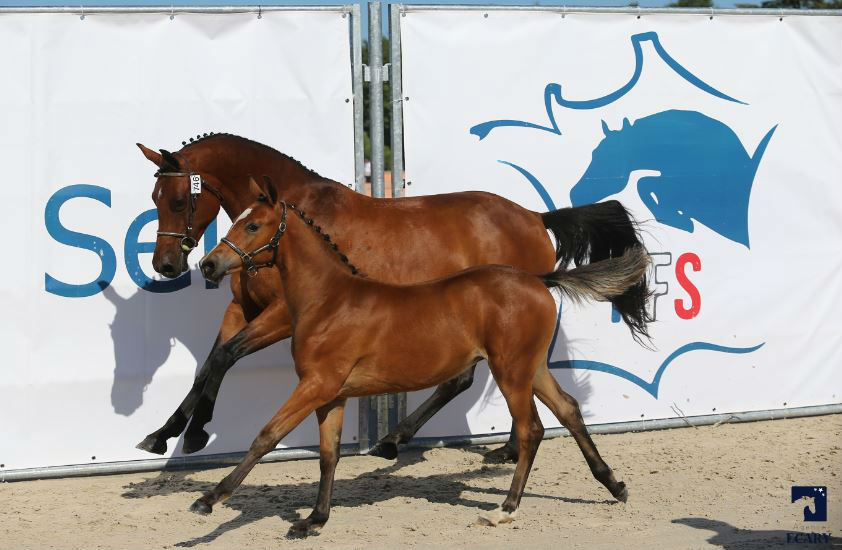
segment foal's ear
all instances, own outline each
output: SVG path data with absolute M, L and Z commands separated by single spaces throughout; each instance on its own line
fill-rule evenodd
M 168 151 L 160 148 L 160 152 L 162 157 L 162 162 L 159 166 L 162 170 L 169 171 L 177 172 L 179 169 L 179 165 L 178 161 L 174 155 Z
M 278 199 L 278 192 L 272 180 L 268 176 L 264 175 L 263 177 L 264 183 L 264 187 L 270 198 L 272 204 L 277 203 Z
M 135 143 L 140 149 L 143 154 L 146 158 L 157 166 L 160 167 L 163 161 L 162 155 L 146 147 L 140 143 Z
M 254 196 L 256 201 L 261 201 L 265 200 L 265 194 L 264 192 L 253 177 L 249 175 L 249 190 L 250 194 Z

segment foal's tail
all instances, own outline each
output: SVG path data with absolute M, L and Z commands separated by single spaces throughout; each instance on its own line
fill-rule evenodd
M 556 239 L 556 254 L 561 270 L 571 263 L 579 267 L 586 262 L 595 263 L 611 259 L 621 260 L 631 251 L 639 249 L 638 253 L 646 255 L 640 238 L 637 223 L 622 204 L 614 200 L 582 206 L 561 209 L 542 214 L 543 225 L 553 233 Z M 649 338 L 647 324 L 652 321 L 646 307 L 651 294 L 649 290 L 645 270 L 640 277 L 621 292 L 596 299 L 610 301 L 630 329 L 635 340 L 642 344 L 641 337 Z
M 642 343 L 641 337 L 649 338 L 647 324 L 653 320 L 646 307 L 651 294 L 645 282 L 645 278 L 650 262 L 648 254 L 643 246 L 637 244 L 627 249 L 622 256 L 597 261 L 566 271 L 562 268 L 556 271 L 540 276 L 547 288 L 557 288 L 564 294 L 577 303 L 589 297 L 598 301 L 611 301 L 629 327 L 635 340 Z M 617 300 L 621 296 L 626 298 Z

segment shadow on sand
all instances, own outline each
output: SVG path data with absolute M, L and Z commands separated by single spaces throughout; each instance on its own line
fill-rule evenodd
M 395 463 L 360 475 L 353 479 L 336 479 L 332 508 L 354 507 L 386 501 L 398 497 L 421 499 L 433 503 L 443 503 L 485 510 L 495 509 L 500 502 L 486 502 L 463 497 L 463 493 L 478 493 L 497 496 L 501 502 L 507 493 L 514 467 L 509 465 L 485 465 L 477 469 L 457 473 L 437 474 L 428 476 L 394 475 L 401 469 L 426 460 L 422 450 L 405 450 Z M 279 517 L 290 523 L 302 518 L 296 510 L 303 508 L 310 509 L 314 505 L 318 489 L 318 464 L 313 460 L 313 481 L 286 483 L 274 486 L 244 484 L 222 505 L 241 512 L 239 516 L 218 526 L 205 536 L 177 543 L 181 547 L 190 547 L 214 541 L 225 533 L 268 517 Z M 142 482 L 128 484 L 122 496 L 126 498 L 145 498 L 186 492 L 203 493 L 212 489 L 216 483 L 188 479 L 189 472 L 163 473 Z M 594 501 L 531 493 L 527 489 L 523 496 L 560 500 L 565 502 L 583 504 L 614 504 L 614 500 Z M 500 488 L 482 488 L 467 483 L 477 479 L 496 480 Z
M 672 520 L 672 523 L 679 524 L 712 532 L 706 542 L 712 545 L 728 550 L 764 550 L 791 549 L 803 546 L 813 549 L 834 549 L 839 550 L 842 546 L 842 538 L 834 537 L 820 538 L 814 542 L 808 542 L 802 538 L 809 532 L 805 530 L 800 531 L 802 539 L 797 544 L 792 538 L 798 532 L 781 530 L 760 530 L 740 529 L 722 521 L 705 518 L 682 518 Z M 815 533 L 821 533 L 826 525 L 815 523 Z

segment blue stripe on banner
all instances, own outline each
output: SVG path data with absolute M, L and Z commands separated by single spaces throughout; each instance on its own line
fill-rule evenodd
M 648 382 L 637 376 L 621 368 L 601 362 L 585 360 L 569 360 L 549 362 L 549 369 L 581 369 L 598 371 L 614 375 L 629 381 L 638 386 L 657 399 L 660 381 L 666 369 L 675 359 L 684 354 L 693 351 L 701 350 L 735 354 L 741 354 L 750 353 L 762 347 L 765 342 L 752 347 L 742 348 L 729 347 L 705 342 L 692 342 L 680 347 L 666 358 L 658 369 L 652 382 Z M 555 336 L 552 344 L 555 345 Z M 556 334 L 559 332 L 557 327 Z

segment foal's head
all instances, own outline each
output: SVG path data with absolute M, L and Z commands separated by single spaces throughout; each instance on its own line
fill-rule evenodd
M 227 234 L 214 249 L 198 263 L 202 272 L 208 281 L 218 282 L 227 274 L 237 272 L 244 268 L 252 273 L 256 272 L 257 268 L 274 264 L 277 259 L 278 243 L 286 227 L 287 205 L 278 199 L 278 192 L 272 181 L 265 177 L 262 187 L 252 178 L 249 183 L 251 193 L 256 197 L 254 202 L 236 219 Z
M 220 184 L 212 175 L 201 172 L 191 165 L 187 155 L 183 152 L 171 153 L 165 150 L 157 152 L 146 147 L 141 144 L 137 144 L 145 157 L 156 165 L 156 181 L 151 198 L 156 205 L 159 222 L 158 234 L 152 262 L 155 271 L 169 278 L 176 278 L 188 269 L 187 258 L 208 225 L 216 218 L 221 205 Z M 200 176 L 202 184 L 191 191 L 191 175 Z

